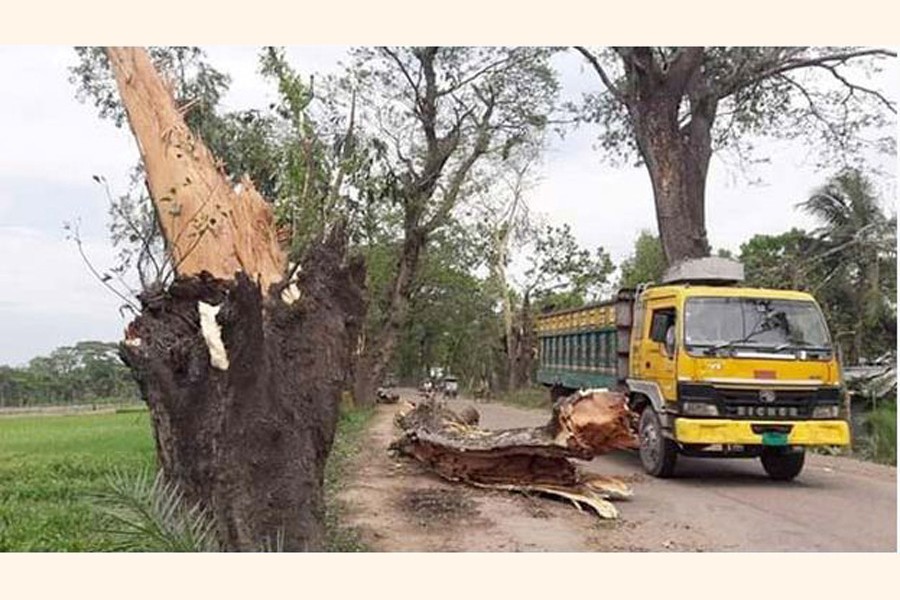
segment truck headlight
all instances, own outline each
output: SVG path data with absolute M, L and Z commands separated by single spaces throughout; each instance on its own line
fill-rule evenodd
M 704 402 L 682 402 L 682 412 L 687 415 L 706 416 L 718 416 L 719 414 L 717 407 L 715 404 Z
M 812 414 L 812 419 L 836 419 L 839 415 L 839 405 L 823 405 L 814 407 Z

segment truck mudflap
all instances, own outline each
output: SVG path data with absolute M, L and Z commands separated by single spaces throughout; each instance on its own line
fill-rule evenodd
M 826 445 L 843 446 L 849 444 L 850 434 L 847 422 L 842 420 L 780 421 L 740 421 L 732 420 L 675 418 L 673 431 L 675 440 L 681 443 L 702 444 L 778 445 Z

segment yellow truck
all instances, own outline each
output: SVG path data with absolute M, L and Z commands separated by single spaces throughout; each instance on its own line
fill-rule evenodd
M 549 388 L 554 399 L 580 389 L 597 388 L 619 389 L 627 394 L 629 406 L 638 416 L 639 453 L 645 471 L 660 478 L 673 475 L 678 455 L 713 457 L 758 457 L 771 479 L 791 480 L 802 471 L 805 447 L 819 445 L 839 446 L 849 444 L 849 426 L 839 415 L 842 393 L 840 365 L 823 316 L 813 297 L 804 292 L 743 287 L 743 266 L 725 259 L 709 258 L 684 263 L 669 270 L 661 283 L 620 291 L 610 300 L 573 309 L 541 314 L 536 322 L 539 345 L 538 381 Z

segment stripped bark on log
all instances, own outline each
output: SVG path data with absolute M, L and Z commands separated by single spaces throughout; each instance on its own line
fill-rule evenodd
M 557 402 L 549 422 L 540 427 L 490 431 L 477 427 L 478 415 L 473 407 L 467 407 L 465 415 L 456 413 L 437 401 L 429 400 L 416 405 L 408 404 L 398 412 L 394 420 L 404 433 L 390 445 L 392 450 L 418 460 L 448 480 L 465 482 L 476 486 L 524 492 L 537 492 L 570 500 L 579 508 L 584 505 L 592 509 L 602 518 L 616 518 L 618 512 L 609 501 L 630 497 L 632 491 L 625 483 L 615 479 L 583 472 L 570 459 L 588 460 L 597 455 L 616 449 L 635 448 L 638 444 L 632 432 L 631 416 L 622 394 L 605 391 L 594 391 L 565 398 Z

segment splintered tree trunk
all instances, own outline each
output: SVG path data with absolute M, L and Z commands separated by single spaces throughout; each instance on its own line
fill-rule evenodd
M 148 184 L 178 276 L 167 290 L 148 290 L 140 295 L 142 313 L 129 325 L 120 350 L 150 408 L 159 462 L 166 477 L 180 486 L 189 502 L 201 502 L 214 516 L 221 545 L 226 550 L 259 550 L 266 546 L 294 550 L 323 549 L 323 472 L 335 431 L 340 397 L 364 311 L 362 262 L 346 260 L 346 234 L 337 226 L 327 240 L 308 251 L 295 280 L 285 281 L 285 256 L 277 242 L 270 208 L 245 179 L 239 193 L 233 189 L 202 142 L 191 134 L 144 50 L 112 48 L 107 52 L 147 173 Z

